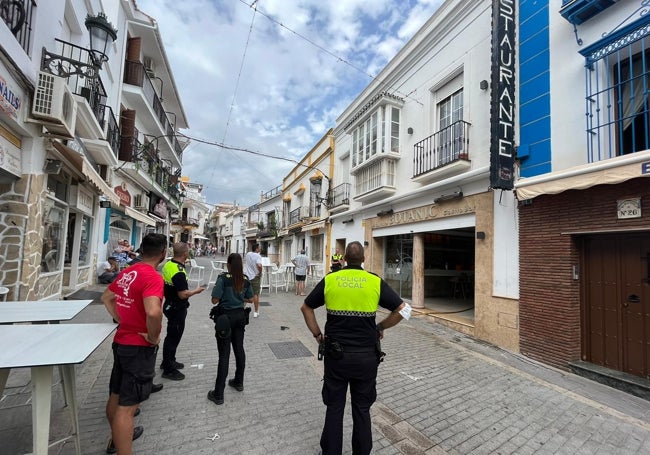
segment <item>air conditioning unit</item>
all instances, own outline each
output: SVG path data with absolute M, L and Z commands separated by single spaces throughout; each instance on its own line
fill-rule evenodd
M 38 75 L 38 82 L 35 90 L 31 114 L 35 121 L 43 125 L 49 133 L 59 136 L 69 138 L 74 138 L 77 105 L 72 93 L 66 83 L 66 79 L 41 71 Z
M 153 77 L 155 74 L 155 64 L 152 58 L 150 57 L 144 56 L 143 59 L 143 65 L 145 69 L 145 70 L 150 77 Z
M 140 193 L 141 194 L 136 194 L 134 197 L 134 205 L 135 209 L 141 210 L 145 210 L 145 211 L 149 209 L 149 198 L 147 195 Z

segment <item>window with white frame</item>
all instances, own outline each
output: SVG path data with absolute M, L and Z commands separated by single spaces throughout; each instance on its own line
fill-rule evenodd
M 400 154 L 400 133 L 401 111 L 399 107 L 389 103 L 384 103 L 378 107 L 353 129 L 350 133 L 352 137 L 352 146 L 351 155 L 353 168 L 364 164 L 376 157 L 389 152 L 396 154 Z
M 445 164 L 449 162 L 457 160 L 464 146 L 465 142 L 464 138 L 465 132 L 463 121 L 463 89 L 461 88 L 441 101 L 438 105 L 439 122 L 438 139 L 437 143 L 438 149 L 438 159 L 440 164 Z
M 359 171 L 355 176 L 355 189 L 357 195 L 361 195 L 382 187 L 395 187 L 396 160 L 382 160 L 381 161 L 377 161 Z
M 586 57 L 586 106 L 588 154 L 588 161 L 593 162 L 650 149 L 650 40 L 650 20 L 644 19 L 630 26 L 614 40 L 606 38 L 585 49 L 581 54 Z
M 443 100 L 438 104 L 439 116 L 440 120 L 439 125 L 441 131 L 455 122 L 463 119 L 463 88 L 457 91 Z

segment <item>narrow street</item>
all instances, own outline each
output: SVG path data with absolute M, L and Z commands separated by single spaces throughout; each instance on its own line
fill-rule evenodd
M 373 406 L 374 454 L 650 454 L 650 402 L 562 371 L 556 370 L 485 344 L 434 323 L 419 314 L 387 331 L 382 348 L 388 354 L 379 369 L 377 403 Z M 134 443 L 135 454 L 316 454 L 325 410 L 320 397 L 322 365 L 316 358 L 317 345 L 302 321 L 300 298 L 291 292 L 263 292 L 259 318 L 252 319 L 246 333 L 247 368 L 243 393 L 227 387 L 224 406 L 216 406 L 205 397 L 216 376 L 217 355 L 212 322 L 208 317 L 210 289 L 192 299 L 186 331 L 180 346 L 178 360 L 185 363 L 186 380 L 176 382 L 156 377 L 165 387 L 143 404 L 136 423 L 145 427 L 144 435 Z M 109 339 L 76 370 L 83 455 L 103 455 L 110 430 L 103 414 L 112 359 Z M 31 416 L 29 374 L 24 370 L 13 370 L 0 406 L 0 446 L 3 454 L 22 454 L 31 451 Z M 61 386 L 55 371 L 50 442 L 59 441 L 69 436 L 71 427 L 68 411 L 63 405 Z M 101 304 L 92 303 L 71 323 L 111 321 Z M 52 446 L 50 453 L 67 455 L 76 453 L 72 439 Z M 350 454 L 351 417 L 347 406 L 344 453 Z M 316 313 L 323 324 L 325 316 L 323 308 Z M 199 262 L 209 267 L 207 259 L 199 258 Z

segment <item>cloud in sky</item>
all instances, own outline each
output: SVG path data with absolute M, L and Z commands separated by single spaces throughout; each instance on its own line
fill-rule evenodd
M 138 8 L 158 21 L 171 68 L 190 126 L 185 132 L 189 136 L 299 161 L 335 123 L 337 117 L 372 80 L 386 64 L 433 14 L 443 0 L 258 0 L 252 9 L 251 0 L 137 0 Z M 280 185 L 293 163 L 194 142 L 183 153 L 183 173 L 194 182 L 203 184 L 207 203 L 236 202 L 245 206 L 258 202 L 260 194 Z

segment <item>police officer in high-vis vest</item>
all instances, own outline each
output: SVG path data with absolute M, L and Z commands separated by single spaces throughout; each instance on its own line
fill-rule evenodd
M 338 247 L 336 247 L 335 252 L 336 253 L 331 256 L 331 264 L 330 268 L 332 272 L 340 270 L 343 266 L 343 255 L 340 254 L 340 251 Z
M 185 365 L 176 361 L 176 351 L 183 335 L 190 297 L 203 291 L 205 287 L 198 287 L 189 291 L 188 275 L 184 263 L 189 257 L 189 245 L 183 241 L 173 244 L 173 258 L 164 264 L 162 271 L 165 299 L 163 305 L 163 313 L 168 319 L 166 336 L 163 345 L 163 359 L 160 366 L 163 371 L 162 378 L 174 380 L 181 380 L 185 378 L 184 374 L 179 371 Z
M 356 455 L 370 454 L 372 447 L 370 408 L 376 398 L 376 380 L 378 365 L 382 357 L 378 342 L 383 336 L 383 331 L 410 317 L 410 308 L 385 281 L 376 275 L 364 270 L 361 266 L 365 259 L 363 247 L 360 242 L 355 241 L 347 245 L 344 258 L 347 265 L 338 271 L 327 274 L 306 298 L 301 308 L 306 324 L 320 345 L 319 353 L 324 352 L 324 380 L 322 392 L 323 401 L 327 408 L 320 444 L 323 455 L 342 454 L 343 420 L 347 389 L 350 384 L 353 423 L 352 444 L 352 453 Z M 313 310 L 324 305 L 328 311 L 324 334 L 321 330 Z M 377 324 L 375 319 L 378 305 L 390 311 L 387 317 Z

